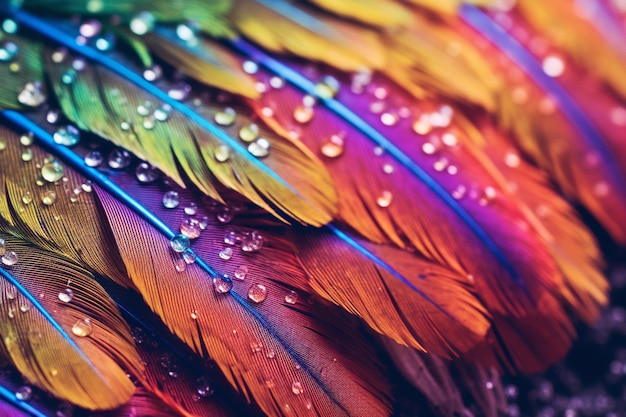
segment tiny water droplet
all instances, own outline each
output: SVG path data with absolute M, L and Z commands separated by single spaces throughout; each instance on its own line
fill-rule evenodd
M 28 148 L 26 149 L 24 149 L 21 154 L 21 159 L 26 162 L 32 161 L 33 155 L 32 149 Z
M 25 302 L 21 304 L 19 308 L 21 312 L 26 313 L 24 312 L 28 312 L 31 308 L 31 307 L 30 303 L 26 302 Z
M 198 318 L 198 311 L 194 309 L 191 313 L 190 316 L 192 320 L 197 320 Z
M 228 223 L 233 220 L 233 215 L 231 212 L 230 208 L 226 206 L 223 206 L 217 211 L 216 216 L 217 220 L 221 223 Z
M 21 145 L 26 146 L 31 146 L 34 141 L 34 136 L 32 132 L 28 132 L 30 133 L 25 134 L 20 137 L 20 141 Z
M 233 124 L 235 120 L 236 116 L 236 112 L 232 107 L 227 107 L 220 111 L 216 112 L 214 116 L 214 121 L 218 124 L 224 126 L 229 126 Z
M 191 216 L 195 216 L 197 213 L 197 207 L 196 203 L 192 202 L 190 204 L 185 207 L 184 208 L 183 210 L 186 215 Z
M 58 181 L 64 176 L 65 170 L 63 165 L 58 161 L 54 160 L 46 163 L 41 167 L 41 172 L 42 178 L 48 182 L 53 183 Z
M 5 141 L 1 139 L 0 140 L 0 152 L 4 151 L 6 149 L 7 145 L 6 141 Z
M 77 128 L 72 125 L 67 125 L 67 126 L 59 128 L 53 135 L 54 142 L 58 144 L 70 147 L 75 145 L 79 143 L 80 139 L 80 133 Z
M 435 171 L 440 172 L 444 171 L 448 166 L 449 162 L 447 158 L 446 157 L 438 159 L 433 165 L 433 169 L 434 167 Z
M 226 247 L 219 252 L 219 257 L 224 260 L 230 260 L 233 254 L 233 252 L 232 248 L 228 247 Z
M 92 184 L 89 180 L 82 184 L 81 183 L 81 187 L 84 192 L 91 193 L 92 191 Z
M 303 393 L 304 391 L 302 385 L 299 381 L 294 381 L 292 385 L 292 390 L 293 394 L 298 395 Z
M 562 59 L 558 57 L 553 55 L 549 55 L 543 60 L 542 65 L 543 70 L 545 74 L 551 77 L 558 77 L 563 74 L 565 69 L 565 65 Z
M 196 384 L 196 390 L 197 394 L 201 397 L 206 397 L 211 396 L 214 392 L 214 390 L 210 384 L 210 382 L 207 377 L 201 377 L 197 379 Z
M 15 318 L 16 312 L 15 307 L 11 306 L 11 308 L 10 306 L 7 313 L 8 317 L 8 318 L 12 319 Z
M 463 198 L 466 192 L 466 187 L 462 185 L 459 185 L 452 193 L 452 197 L 457 200 Z
M 198 220 L 198 224 L 201 230 L 205 230 L 208 226 L 208 218 L 207 216 L 203 216 Z
M 182 253 L 188 249 L 190 245 L 190 238 L 182 234 L 176 234 L 170 241 L 170 245 L 173 250 L 178 253 Z
M 22 198 L 22 202 L 27 205 L 31 203 L 33 201 L 33 197 L 31 192 L 27 191 L 23 193 Z
M 226 275 L 220 275 L 218 276 L 213 278 L 213 283 L 215 291 L 220 294 L 224 294 L 230 292 L 233 286 L 232 280 Z
M 146 162 L 142 162 L 136 166 L 135 174 L 137 179 L 140 183 L 147 184 L 151 183 L 155 181 L 159 178 L 159 171 Z
M 179 204 L 179 196 L 178 192 L 174 191 L 167 191 L 164 195 L 162 200 L 163 204 L 164 207 L 170 209 L 176 208 Z
M 16 264 L 18 260 L 18 258 L 17 253 L 16 253 L 11 250 L 10 251 L 6 251 L 2 257 L 2 263 L 7 266 L 12 266 Z
M 40 82 L 27 82 L 18 94 L 18 100 L 21 104 L 32 107 L 36 107 L 42 104 L 46 99 L 42 86 Z
M 157 64 L 153 64 L 152 66 L 144 70 L 143 75 L 144 79 L 148 81 L 153 82 L 159 80 L 162 76 L 162 67 Z
M 234 245 L 240 240 L 240 236 L 236 231 L 230 230 L 228 231 L 227 231 L 224 237 L 224 243 L 228 244 L 229 245 Z
M 427 142 L 423 144 L 421 150 L 427 155 L 432 155 L 436 153 L 437 149 L 437 148 L 434 144 L 430 142 Z
M 117 149 L 112 150 L 108 157 L 108 166 L 113 169 L 120 170 L 127 168 L 130 165 L 132 158 L 131 154 L 127 151 L 123 149 L 115 148 Z
M 248 293 L 248 298 L 255 303 L 260 303 L 264 301 L 266 299 L 267 295 L 267 287 L 261 284 L 254 284 L 249 288 Z
M 152 103 L 148 100 L 147 100 L 142 104 L 138 105 L 136 110 L 139 115 L 143 117 L 146 117 L 150 115 L 152 107 Z
M 377 199 L 377 205 L 382 208 L 386 208 L 390 206 L 392 202 L 393 198 L 393 194 L 389 191 L 385 190 L 381 194 Z
M 262 343 L 261 342 L 253 341 L 250 344 L 250 346 L 252 353 L 258 353 L 262 351 L 263 347 Z
M 267 139 L 263 138 L 259 138 L 248 145 L 248 150 L 254 157 L 261 158 L 266 157 L 269 153 L 270 143 Z
M 104 159 L 100 151 L 95 150 L 87 153 L 84 158 L 85 165 L 89 166 L 90 167 L 97 167 L 101 165 Z
M 168 90 L 168 96 L 173 99 L 178 101 L 182 101 L 186 100 L 189 95 L 191 91 L 191 86 L 186 83 L 179 83 L 172 88 Z
M 332 134 L 328 139 L 324 141 L 321 147 L 321 151 L 323 155 L 329 158 L 334 158 L 338 157 L 343 154 L 344 148 L 344 140 L 343 135 L 339 134 Z
M 242 281 L 245 280 L 246 277 L 249 271 L 247 266 L 243 265 L 241 265 L 235 270 L 234 274 L 234 278 L 235 278 Z
M 256 74 L 258 71 L 258 64 L 252 61 L 247 61 L 243 62 L 242 67 L 244 72 L 248 74 Z
M 175 258 L 174 259 L 174 266 L 176 271 L 180 273 L 185 271 L 187 267 L 187 264 L 182 257 L 177 257 Z
M 421 117 L 413 123 L 412 128 L 414 132 L 420 135 L 425 135 L 431 132 L 432 128 L 432 125 L 423 117 Z
M 214 155 L 214 157 L 217 162 L 225 162 L 229 160 L 230 156 L 230 149 L 227 145 L 221 144 L 215 148 Z
M 14 59 L 17 55 L 19 51 L 19 47 L 14 43 L 10 41 L 4 41 L 0 42 L 0 62 L 9 62 Z
M 298 294 L 294 291 L 290 291 L 285 297 L 284 299 L 286 303 L 291 304 L 296 304 L 298 300 Z
M 193 252 L 189 251 L 186 251 L 182 253 L 183 260 L 184 260 L 186 264 L 191 264 L 195 263 L 197 259 L 197 255 Z
M 5 254 L 6 252 L 6 243 L 4 239 L 0 238 L 0 256 Z
M 330 75 L 326 75 L 320 82 L 318 82 L 315 86 L 314 90 L 316 95 L 323 98 L 328 99 L 334 98 L 337 94 L 340 88 L 340 82 L 334 77 Z
M 139 36 L 144 35 L 154 29 L 155 19 L 152 13 L 146 11 L 142 11 L 131 20 L 130 24 L 130 28 L 132 32 Z
M 254 252 L 258 251 L 263 247 L 264 241 L 264 237 L 259 231 L 253 231 L 243 236 L 242 241 L 242 250 L 245 252 Z
M 315 112 L 313 107 L 302 105 L 304 104 L 299 104 L 294 110 L 293 116 L 296 121 L 303 124 L 311 121 L 313 117 Z
M 275 89 L 279 89 L 283 87 L 284 85 L 284 81 L 282 78 L 275 76 L 273 77 L 271 77 L 269 81 L 270 86 Z
M 195 219 L 185 219 L 181 222 L 180 229 L 181 233 L 186 236 L 190 239 L 195 239 L 200 236 L 202 231 L 199 225 L 199 222 Z
M 86 337 L 90 335 L 93 331 L 93 326 L 89 318 L 84 318 L 79 320 L 73 325 L 71 330 L 73 334 L 79 337 Z
M 398 121 L 398 115 L 394 112 L 386 112 L 381 115 L 381 121 L 383 125 L 388 126 L 394 126 Z
M 386 174 L 392 174 L 394 171 L 395 170 L 393 165 L 389 164 L 384 164 L 383 167 L 383 172 Z
M 257 139 L 259 135 L 259 128 L 257 124 L 252 123 L 242 127 L 239 131 L 239 136 L 241 140 L 248 143 L 253 141 Z
M 16 399 L 20 401 L 29 401 L 32 397 L 33 391 L 32 393 L 32 388 L 29 386 L 21 386 L 16 390 L 15 395 Z
M 43 204 L 48 206 L 52 205 L 56 202 L 57 196 L 56 192 L 51 190 L 46 190 L 43 194 L 41 199 Z
M 60 292 L 59 291 L 58 298 L 59 300 L 65 303 L 68 303 L 72 301 L 74 297 L 74 291 L 69 288 L 67 288 Z

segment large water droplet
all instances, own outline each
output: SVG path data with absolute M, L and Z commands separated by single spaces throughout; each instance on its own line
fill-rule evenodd
M 291 304 L 296 304 L 298 299 L 298 294 L 294 291 L 290 291 L 289 293 L 285 295 L 284 299 L 286 303 Z
M 152 13 L 145 11 L 141 12 L 132 19 L 130 23 L 130 28 L 132 32 L 139 36 L 144 35 L 154 29 L 155 19 Z
M 57 160 L 53 160 L 44 164 L 41 169 L 41 174 L 43 179 L 51 183 L 57 182 L 64 176 L 65 170 L 63 165 Z
M 226 247 L 219 252 L 219 257 L 224 260 L 230 260 L 233 254 L 233 252 L 232 248 L 228 247 Z
M 248 298 L 255 303 L 260 303 L 264 301 L 266 299 L 267 295 L 267 287 L 261 284 L 254 284 L 249 288 L 248 293 Z
M 242 250 L 246 252 L 254 252 L 259 251 L 262 247 L 264 243 L 264 237 L 259 231 L 253 231 L 243 236 L 242 241 Z
M 93 331 L 93 326 L 89 318 L 84 318 L 79 320 L 73 325 L 71 330 L 73 334 L 79 337 L 86 337 L 90 335 Z
M 21 104 L 32 107 L 36 107 L 42 104 L 46 99 L 46 97 L 43 91 L 42 86 L 40 82 L 27 82 L 18 94 L 18 100 Z
M 108 157 L 108 166 L 113 169 L 120 170 L 127 168 L 130 164 L 132 160 L 131 154 L 127 151 L 123 149 L 115 148 L 117 149 L 112 150 Z
M 184 252 L 184 251 L 188 249 L 190 245 L 190 238 L 182 234 L 176 234 L 170 241 L 170 245 L 173 250 L 178 253 Z
M 199 223 L 196 219 L 185 219 L 181 222 L 180 229 L 181 233 L 186 236 L 190 239 L 194 239 L 198 238 L 201 234 L 201 229 Z
M 56 192 L 52 190 L 48 190 L 43 193 L 43 194 L 41 199 L 43 204 L 48 206 L 52 205 L 56 202 L 57 196 Z
M 344 139 L 342 135 L 338 134 L 335 134 L 330 136 L 327 140 L 325 140 L 321 147 L 321 151 L 323 155 L 329 158 L 335 158 L 339 156 L 343 153 L 344 149 Z
M 18 261 L 18 256 L 16 252 L 12 251 L 6 251 L 2 256 L 1 260 L 3 264 L 7 266 L 11 266 L 15 265 Z
M 31 387 L 29 386 L 20 386 L 15 392 L 15 396 L 17 400 L 24 401 L 28 401 L 32 398 L 33 392 Z
M 171 209 L 176 208 L 179 204 L 179 196 L 178 192 L 174 191 L 167 191 L 164 195 L 162 201 L 165 208 Z
M 292 385 L 292 392 L 297 395 L 302 394 L 304 390 L 303 389 L 302 384 L 298 381 L 294 381 Z
M 156 181 L 159 177 L 159 171 L 147 163 L 143 162 L 139 164 L 138 163 L 135 173 L 137 180 L 141 183 L 147 184 Z
M 234 274 L 234 278 L 235 278 L 242 281 L 245 280 L 246 277 L 248 273 L 248 267 L 244 265 L 240 265 L 235 271 Z
M 253 141 L 257 139 L 259 135 L 259 128 L 257 124 L 252 123 L 242 127 L 239 131 L 239 136 L 241 140 L 248 143 Z
M 230 107 L 227 107 L 221 111 L 216 112 L 214 116 L 214 121 L 218 124 L 224 126 L 231 126 L 234 122 L 236 117 L 236 113 L 234 109 Z
M 72 301 L 74 297 L 74 291 L 69 288 L 67 288 L 60 292 L 59 291 L 58 298 L 59 300 L 65 303 L 68 303 Z
M 19 51 L 19 47 L 14 43 L 10 41 L 0 41 L 0 62 L 8 62 L 14 59 L 17 55 Z
M 215 291 L 220 294 L 224 294 L 230 292 L 233 286 L 232 280 L 226 275 L 220 275 L 213 278 L 213 283 Z

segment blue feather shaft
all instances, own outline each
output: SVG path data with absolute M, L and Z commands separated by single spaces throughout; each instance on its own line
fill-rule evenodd
M 8 403 L 12 404 L 17 408 L 22 410 L 30 414 L 34 417 L 48 417 L 47 415 L 36 408 L 32 405 L 27 402 L 18 400 L 15 396 L 15 393 L 12 392 L 5 387 L 0 385 L 0 398 L 5 399 Z

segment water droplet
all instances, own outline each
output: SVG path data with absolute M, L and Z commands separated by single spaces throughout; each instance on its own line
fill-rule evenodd
M 351 82 L 351 91 L 356 94 L 361 94 L 366 86 L 371 82 L 371 72 L 366 70 L 364 71 L 360 71 L 352 75 Z
M 60 292 L 59 291 L 58 298 L 59 300 L 65 303 L 68 303 L 72 301 L 74 297 L 74 291 L 69 288 L 67 288 Z
M 33 391 L 32 393 L 32 388 L 29 386 L 21 386 L 16 390 L 15 395 L 16 399 L 20 401 L 29 401 L 32 397 Z
M 283 87 L 284 85 L 284 81 L 282 78 L 275 76 L 273 77 L 271 77 L 269 81 L 270 86 L 275 89 L 279 89 Z
M 218 124 L 224 126 L 231 126 L 234 122 L 236 117 L 236 113 L 234 109 L 230 107 L 227 107 L 221 111 L 216 112 L 214 116 L 214 121 Z
M 120 170 L 127 168 L 130 164 L 132 159 L 131 154 L 125 150 L 117 148 L 112 150 L 108 157 L 108 166 L 113 169 Z
M 257 124 L 252 123 L 242 127 L 239 131 L 239 136 L 242 141 L 247 142 L 251 142 L 257 139 L 259 135 L 259 128 Z
M 189 95 L 191 91 L 191 85 L 182 82 L 177 84 L 172 88 L 168 90 L 168 96 L 173 99 L 179 101 L 186 100 Z
M 412 128 L 414 132 L 420 135 L 425 135 L 431 132 L 432 128 L 432 125 L 423 117 L 420 118 L 413 123 Z
M 64 175 L 65 171 L 64 166 L 59 162 L 55 160 L 44 164 L 41 169 L 41 174 L 43 179 L 51 183 L 59 181 Z
M 233 252 L 232 248 L 228 247 L 226 247 L 219 252 L 219 257 L 224 260 L 230 260 L 233 254 Z
M 153 30 L 155 22 L 155 19 L 152 13 L 145 11 L 141 12 L 132 19 L 130 23 L 130 27 L 131 31 L 137 35 L 141 36 Z
M 449 165 L 446 171 L 449 175 L 456 175 L 458 172 L 458 167 L 457 167 L 453 165 Z
M 18 94 L 18 100 L 21 104 L 32 107 L 36 107 L 43 103 L 46 99 L 42 86 L 40 82 L 27 82 Z
M 230 230 L 225 233 L 224 239 L 224 243 L 225 243 L 229 245 L 234 245 L 240 240 L 241 240 L 240 236 L 236 231 Z
M 21 304 L 19 308 L 21 312 L 25 313 L 29 311 L 31 308 L 31 304 L 27 302 L 25 302 Z
M 2 29 L 5 33 L 10 34 L 14 34 L 16 33 L 18 29 L 18 25 L 17 24 L 14 20 L 6 18 L 2 23 Z
M 543 70 L 548 76 L 553 77 L 558 77 L 563 74 L 565 69 L 565 65 L 562 59 L 558 57 L 553 55 L 549 55 L 543 60 L 542 65 Z
M 84 192 L 91 193 L 92 191 L 92 184 L 89 180 L 82 184 L 81 183 L 81 187 Z
M 211 386 L 209 381 L 207 377 L 201 377 L 197 379 L 196 384 L 196 390 L 197 394 L 201 397 L 206 397 L 210 396 L 214 393 L 214 389 Z
M 27 205 L 31 203 L 33 201 L 33 197 L 31 192 L 27 191 L 23 193 L 22 198 L 22 202 Z
M 389 164 L 384 164 L 383 167 L 383 172 L 386 174 L 391 174 L 393 173 L 395 169 L 393 165 Z
M 317 96 L 322 98 L 329 99 L 334 98 L 337 94 L 340 88 L 340 83 L 334 76 L 328 75 L 315 85 L 314 91 Z
M 25 134 L 20 137 L 20 144 L 27 147 L 31 145 L 34 141 L 34 136 L 32 132 L 28 132 L 30 133 Z
M 228 223 L 233 220 L 233 215 L 231 212 L 230 208 L 226 206 L 221 206 L 223 207 L 220 207 L 216 214 L 216 216 L 217 220 L 221 223 Z
M 242 65 L 243 71 L 247 73 L 248 74 L 256 74 L 258 71 L 258 64 L 252 61 L 247 60 L 249 61 L 244 61 Z
M 182 257 L 178 257 L 174 258 L 174 266 L 176 271 L 180 273 L 180 272 L 184 272 L 186 270 L 187 264 Z
M 186 236 L 182 234 L 176 234 L 170 241 L 170 245 L 173 250 L 178 253 L 181 253 L 185 251 L 189 248 L 190 244 L 190 239 Z
M 291 304 L 296 304 L 298 300 L 298 294 L 294 291 L 290 291 L 285 297 L 284 299 L 286 303 Z
M 14 43 L 10 41 L 0 41 L 0 62 L 8 62 L 14 59 L 17 55 L 19 51 L 19 47 Z
M 93 326 L 89 318 L 84 318 L 79 320 L 73 325 L 71 330 L 73 334 L 79 337 L 86 337 L 90 335 L 93 331 Z
M 294 381 L 292 385 L 292 390 L 293 394 L 298 395 L 303 393 L 304 391 L 302 385 L 299 381 Z
M 215 291 L 220 294 L 224 294 L 230 292 L 233 286 L 232 280 L 226 275 L 220 275 L 218 276 L 213 278 L 213 283 Z
M 444 171 L 448 166 L 449 162 L 447 158 L 444 157 L 437 160 L 433 165 L 435 171 L 440 172 Z
M 31 149 L 29 148 L 26 149 L 21 152 L 21 157 L 23 161 L 27 162 L 31 161 L 33 157 L 33 153 Z
M 393 194 L 389 191 L 385 190 L 381 194 L 377 199 L 377 205 L 382 208 L 386 208 L 390 206 L 392 202 L 393 198 Z
M 446 133 L 442 135 L 441 139 L 442 143 L 446 145 L 446 146 L 453 147 L 457 145 L 458 144 L 458 140 L 456 136 L 450 133 Z
M 148 81 L 153 82 L 159 80 L 162 76 L 162 68 L 158 64 L 154 64 L 148 68 L 144 70 L 143 75 L 144 79 Z
M 8 300 L 15 300 L 17 297 L 17 289 L 12 285 L 8 285 L 5 289 L 5 295 Z M 7 253 L 6 251 L 5 254 Z
M 162 106 L 154 110 L 153 114 L 153 118 L 158 121 L 163 122 L 167 121 L 170 117 L 171 113 L 171 106 L 167 104 L 163 104 Z
M 266 299 L 267 295 L 267 287 L 261 284 L 254 284 L 249 288 L 248 293 L 248 298 L 255 303 L 260 303 L 262 302 Z
M 370 104 L 369 109 L 373 114 L 379 114 L 383 112 L 385 110 L 386 106 L 385 102 L 379 101 L 375 101 Z
M 250 343 L 250 346 L 252 353 L 258 353 L 262 351 L 263 347 L 262 343 L 260 342 L 254 341 Z
M 195 263 L 197 259 L 197 255 L 193 252 L 186 250 L 188 251 L 184 251 L 182 254 L 183 259 L 186 264 L 191 264 Z
M 100 151 L 90 151 L 85 155 L 84 160 L 85 164 L 90 167 L 96 167 L 100 166 L 103 161 L 103 157 Z
M 334 134 L 329 137 L 321 146 L 321 151 L 323 155 L 329 158 L 334 158 L 338 157 L 343 153 L 344 149 L 344 140 L 343 135 L 339 134 Z
M 162 200 L 163 204 L 164 207 L 170 209 L 176 208 L 179 204 L 179 196 L 178 192 L 174 191 L 167 191 L 164 195 Z
M 313 107 L 302 105 L 304 104 L 299 104 L 294 110 L 293 116 L 296 121 L 303 124 L 308 122 L 312 120 L 315 112 Z
M 398 115 L 394 112 L 395 113 L 388 112 L 386 112 L 381 115 L 381 122 L 386 126 L 393 126 L 397 123 L 398 119 Z
M 249 271 L 247 266 L 243 265 L 241 265 L 235 270 L 234 274 L 234 278 L 235 278 L 242 281 L 245 280 L 246 277 Z
M 147 163 L 143 162 L 138 164 L 136 168 L 135 173 L 137 180 L 141 183 L 147 184 L 151 183 L 155 181 L 159 178 L 159 171 Z
M 243 236 L 242 241 L 242 245 L 241 249 L 245 252 L 254 252 L 259 251 L 262 247 L 264 243 L 264 237 L 259 231 L 253 231 Z
M 56 202 L 57 196 L 56 192 L 51 190 L 48 190 L 44 192 L 42 196 L 42 200 L 43 204 L 48 206 L 52 205 Z
M 191 22 L 186 22 L 188 23 L 183 23 L 179 24 L 176 28 L 176 33 L 178 38 L 186 42 L 191 45 L 195 44 L 197 40 L 197 33 L 199 29 L 196 24 Z
M 216 147 L 214 153 L 214 157 L 216 161 L 221 162 L 225 162 L 229 160 L 230 156 L 230 149 L 227 145 L 221 144 Z
M 181 233 L 186 236 L 190 239 L 194 239 L 198 238 L 201 234 L 201 229 L 197 220 L 195 219 L 185 219 L 181 222 L 180 229 Z
M 462 199 L 466 192 L 466 187 L 462 185 L 459 185 L 451 194 L 453 198 L 457 200 Z
M 5 141 L 1 139 L 0 140 L 0 152 L 4 151 L 6 149 L 7 145 L 6 141 Z

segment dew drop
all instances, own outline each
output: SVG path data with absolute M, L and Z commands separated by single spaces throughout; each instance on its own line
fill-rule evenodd
M 27 82 L 18 94 L 18 100 L 21 104 L 32 107 L 36 107 L 42 104 L 46 99 L 46 97 L 43 91 L 42 86 L 40 82 Z
M 33 392 L 31 387 L 27 386 L 20 386 L 15 392 L 15 396 L 17 400 L 22 401 L 28 401 L 32 398 Z
M 382 208 L 386 208 L 390 206 L 392 202 L 393 198 L 393 194 L 389 191 L 385 190 L 381 194 L 377 199 L 377 205 Z
M 186 270 L 187 264 L 184 260 L 184 259 L 176 257 L 175 259 L 174 257 L 174 267 L 176 271 L 180 273 L 185 271 Z
M 255 141 L 249 144 L 248 151 L 253 155 L 258 158 L 266 157 L 269 153 L 270 144 L 268 140 L 264 138 L 260 138 Z
M 441 172 L 445 170 L 448 167 L 449 163 L 448 159 L 444 157 L 445 158 L 441 158 L 434 162 L 433 167 L 437 172 Z
M 235 270 L 234 274 L 234 278 L 235 278 L 242 281 L 245 280 L 246 277 L 249 271 L 247 266 L 243 265 L 241 265 Z
M 208 218 L 207 216 L 203 216 L 198 220 L 198 224 L 201 230 L 205 230 L 207 228 L 208 224 Z
M 108 166 L 113 169 L 120 170 L 127 168 L 130 164 L 132 159 L 130 153 L 125 150 L 117 148 L 110 153 L 108 157 Z
M 31 161 L 33 157 L 33 153 L 31 149 L 29 148 L 25 149 L 24 149 L 21 154 L 21 159 L 26 162 L 27 162 Z
M 27 147 L 31 145 L 34 141 L 34 136 L 31 131 L 27 134 L 25 134 L 20 137 L 20 144 Z
M 263 347 L 262 343 L 254 341 L 250 343 L 250 346 L 252 353 L 258 353 L 262 351 Z
M 294 291 L 290 291 L 284 298 L 285 302 L 292 305 L 297 303 L 298 299 L 298 294 Z
M 195 263 L 197 259 L 197 255 L 193 252 L 189 251 L 184 251 L 182 254 L 183 259 L 186 264 L 191 264 Z
M 72 333 L 78 337 L 86 337 L 90 335 L 93 331 L 93 326 L 89 318 L 84 318 L 77 321 L 72 327 Z
M 210 384 L 209 379 L 205 377 L 201 377 L 197 379 L 196 384 L 196 390 L 197 394 L 201 397 L 206 397 L 211 396 L 214 392 L 214 390 Z
M 267 295 L 267 287 L 261 284 L 254 284 L 249 288 L 248 293 L 248 298 L 255 303 L 260 303 L 262 302 L 266 299 Z
M 5 141 L 1 139 L 0 140 L 0 152 L 4 151 L 6 149 L 7 145 L 6 141 Z
M 337 94 L 340 88 L 340 83 L 334 76 L 327 75 L 319 82 L 315 86 L 314 90 L 316 95 L 323 98 L 328 99 L 334 98 Z
M 221 223 L 228 223 L 233 220 L 233 215 L 231 212 L 230 208 L 226 206 L 223 206 L 217 211 L 216 216 L 217 220 Z
M 10 19 L 5 19 L 2 23 L 2 29 L 5 33 L 10 34 L 14 34 L 16 33 L 18 29 L 18 25 L 17 24 L 14 20 Z
M 92 184 L 89 180 L 82 184 L 81 183 L 81 187 L 84 192 L 91 193 L 92 191 Z
M 27 191 L 23 193 L 22 198 L 22 202 L 27 205 L 31 203 L 33 201 L 33 197 L 31 192 Z
M 152 82 L 159 80 L 162 76 L 162 68 L 157 64 L 153 64 L 153 65 L 143 71 L 143 76 L 145 80 Z
M 343 154 L 344 148 L 344 140 L 343 135 L 337 134 L 333 134 L 326 140 L 324 142 L 321 147 L 321 153 L 325 156 L 329 158 L 336 158 Z
M 233 252 L 232 248 L 228 247 L 226 247 L 219 252 L 219 257 L 224 260 L 230 260 L 233 254 Z
M 293 116 L 296 121 L 303 124 L 308 122 L 312 120 L 315 112 L 313 107 L 302 105 L 304 104 L 299 104 L 294 110 Z
M 159 178 L 159 174 L 158 170 L 153 167 L 149 164 L 145 162 L 141 162 L 143 163 L 138 164 L 135 171 L 135 175 L 137 179 L 140 183 L 147 184 L 151 183 L 155 181 Z
M 245 61 L 242 66 L 244 72 L 248 74 L 256 74 L 258 71 L 258 64 L 252 61 Z
M 195 216 L 197 213 L 197 205 L 193 202 L 190 203 L 190 204 L 185 207 L 184 208 L 183 210 L 185 214 L 191 216 Z
M 184 252 L 188 249 L 190 245 L 190 238 L 182 234 L 176 234 L 170 241 L 170 246 L 175 252 L 180 253 Z
M 158 121 L 163 122 L 167 121 L 170 117 L 171 113 L 171 106 L 167 104 L 165 104 L 160 107 L 154 110 L 153 115 L 154 119 Z
M 217 162 L 225 162 L 229 160 L 230 156 L 230 149 L 227 145 L 221 144 L 216 147 L 214 153 L 214 157 Z
M 395 170 L 393 165 L 389 164 L 384 164 L 383 167 L 383 172 L 386 174 L 392 174 L 394 171 Z
M 443 134 L 441 139 L 443 143 L 447 146 L 452 147 L 456 146 L 458 144 L 458 140 L 456 136 L 454 134 L 448 133 L 444 133 L 446 134 Z
M 41 172 L 42 178 L 48 182 L 53 183 L 58 181 L 64 176 L 65 170 L 63 165 L 58 161 L 54 160 L 46 163 L 41 167 Z
M 31 307 L 30 303 L 26 302 L 22 303 L 19 308 L 22 313 L 24 313 L 28 312 L 31 308 Z
M 241 241 L 240 235 L 235 231 L 229 230 L 231 231 L 227 231 L 224 237 L 224 243 L 225 243 L 229 245 L 235 245 L 240 239 Z
M 187 99 L 191 91 L 191 86 L 186 83 L 179 83 L 172 88 L 168 90 L 168 96 L 173 99 L 178 101 L 182 101 Z
M 381 115 L 381 122 L 386 126 L 394 126 L 398 121 L 398 116 L 396 113 L 386 112 Z
M 262 234 L 257 231 L 253 231 L 243 236 L 242 241 L 242 245 L 241 249 L 245 252 L 254 252 L 259 251 L 262 247 L 264 243 L 264 238 Z
M 47 206 L 53 205 L 56 201 L 57 197 L 56 191 L 48 190 L 43 193 L 42 198 L 42 203 Z
M 19 47 L 14 43 L 10 41 L 2 41 L 0 44 L 0 62 L 9 62 L 14 59 L 17 55 L 19 51 Z
M 220 275 L 218 276 L 213 278 L 213 283 L 215 291 L 220 294 L 224 294 L 230 292 L 233 286 L 232 280 L 226 275 Z
M 59 300 L 65 303 L 68 303 L 72 301 L 74 297 L 74 291 L 69 288 L 67 288 L 60 292 L 59 291 L 58 298 Z
M 179 204 L 179 196 L 178 192 L 174 191 L 168 191 L 164 193 L 162 201 L 164 207 L 170 209 L 176 208 Z
M 425 135 L 431 132 L 432 128 L 432 126 L 425 118 L 421 117 L 421 118 L 417 120 L 413 123 L 412 128 L 414 132 L 420 135 Z
M 292 393 L 296 395 L 299 395 L 303 393 L 303 389 L 302 384 L 298 381 L 294 381 L 292 385 Z
M 509 167 L 514 168 L 519 166 L 521 162 L 519 155 L 512 151 L 508 151 L 510 152 L 507 152 L 504 158 L 504 160 L 505 164 Z
M 565 65 L 562 59 L 558 57 L 553 55 L 549 55 L 543 60 L 542 65 L 543 70 L 548 76 L 553 77 L 558 77 L 564 73 Z
M 181 222 L 180 229 L 181 233 L 186 236 L 190 239 L 195 239 L 200 236 L 202 231 L 197 220 L 193 219 L 185 219 Z
M 131 31 L 137 35 L 141 36 L 153 30 L 155 22 L 155 19 L 152 13 L 145 11 L 141 12 L 132 19 L 130 23 L 130 27 Z
M 257 139 L 259 135 L 259 128 L 257 124 L 252 123 L 242 127 L 239 131 L 239 136 L 241 140 L 248 143 L 253 141 Z
M 275 76 L 273 77 L 271 77 L 269 81 L 270 86 L 275 89 L 279 89 L 283 87 L 284 85 L 284 81 L 282 78 Z
M 216 112 L 214 116 L 214 121 L 218 124 L 222 126 L 231 126 L 234 122 L 236 117 L 236 113 L 234 109 L 230 107 L 227 107 L 221 111 Z
M 618 126 L 626 126 L 626 108 L 622 107 L 616 107 L 611 110 L 610 114 L 610 118 L 612 123 Z

